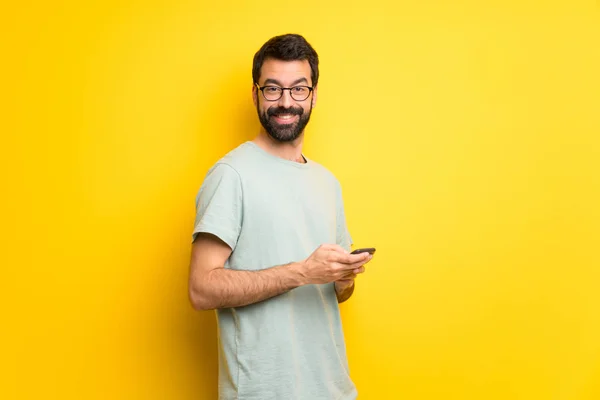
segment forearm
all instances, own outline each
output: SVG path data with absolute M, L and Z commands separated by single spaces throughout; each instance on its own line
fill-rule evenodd
M 259 302 L 284 293 L 304 284 L 303 275 L 299 272 L 298 263 L 287 264 L 257 271 L 235 270 L 220 268 L 211 271 L 199 282 L 193 282 L 192 287 L 193 296 L 199 309 L 210 309 L 239 307 Z

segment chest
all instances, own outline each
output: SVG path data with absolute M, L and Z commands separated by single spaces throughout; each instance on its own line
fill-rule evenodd
M 275 174 L 264 174 L 266 175 L 247 182 L 244 188 L 244 221 L 252 221 L 252 225 L 260 225 L 262 230 L 267 230 L 274 234 L 288 235 L 294 233 L 302 233 L 313 236 L 317 235 L 326 240 L 330 240 L 335 234 L 336 206 L 336 196 L 335 187 L 331 181 L 325 177 L 313 174 L 300 174 L 290 177 L 285 177 Z

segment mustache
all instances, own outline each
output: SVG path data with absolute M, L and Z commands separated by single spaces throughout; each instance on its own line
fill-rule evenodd
M 292 107 L 288 108 L 281 107 L 278 107 L 274 108 L 270 108 L 267 110 L 267 114 L 269 117 L 276 116 L 284 114 L 298 115 L 302 115 L 304 113 L 303 112 L 302 108 L 296 108 Z

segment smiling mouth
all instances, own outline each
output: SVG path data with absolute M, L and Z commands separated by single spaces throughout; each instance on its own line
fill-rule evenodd
M 293 122 L 297 120 L 297 115 L 293 114 L 281 114 L 277 115 L 273 116 L 278 123 L 283 124 L 288 124 Z

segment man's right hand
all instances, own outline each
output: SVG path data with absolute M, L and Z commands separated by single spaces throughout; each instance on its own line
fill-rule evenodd
M 299 271 L 306 281 L 307 284 L 324 284 L 336 281 L 355 274 L 364 272 L 364 265 L 370 261 L 372 257 L 369 253 L 351 254 L 338 245 L 332 244 L 325 244 L 320 246 L 306 259 L 299 263 Z

